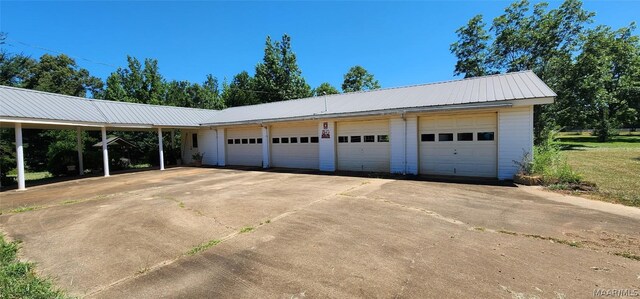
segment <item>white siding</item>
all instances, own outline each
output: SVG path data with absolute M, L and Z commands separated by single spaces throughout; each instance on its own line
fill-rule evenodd
M 208 129 L 202 129 L 198 131 L 198 144 L 200 153 L 203 154 L 203 165 L 211 165 L 213 166 L 218 165 L 217 157 L 218 159 L 217 144 L 217 135 L 215 130 L 207 128 Z
M 517 164 L 513 161 L 521 161 L 525 152 L 533 153 L 533 105 L 526 107 L 522 107 L 505 109 L 501 109 L 498 113 L 498 178 L 503 180 L 508 179 L 512 179 L 518 169 Z
M 199 149 L 193 147 L 192 140 L 192 134 L 197 134 L 197 130 L 181 130 L 181 140 L 182 158 L 183 164 L 190 164 L 193 162 L 192 157 L 193 154 L 199 151 Z
M 312 137 L 318 138 L 317 123 L 306 123 L 292 122 L 292 123 L 272 125 L 271 130 L 271 153 L 272 165 L 275 167 L 296 168 L 315 169 L 319 169 L 319 143 L 311 143 Z M 283 143 L 281 138 L 287 138 L 288 143 Z M 277 139 L 280 143 L 273 143 L 273 139 Z M 291 138 L 295 138 L 296 142 L 292 142 Z
M 220 129 L 216 129 L 217 135 L 217 149 L 218 153 L 217 158 L 218 159 L 217 164 L 219 166 L 225 166 L 226 164 L 226 132 L 224 128 L 218 128 Z
M 390 172 L 390 142 L 378 142 L 378 135 L 390 135 L 389 126 L 389 120 L 375 121 L 341 122 L 337 123 L 337 134 L 338 138 L 337 149 L 337 166 L 339 170 L 381 172 Z M 365 137 L 374 135 L 374 142 L 365 142 Z M 348 137 L 348 142 L 340 143 L 340 136 Z M 360 136 L 360 142 L 351 142 L 354 136 Z
M 239 128 L 230 128 L 226 129 L 226 165 L 253 166 L 262 166 L 263 161 L 262 148 L 262 144 L 255 141 L 259 138 L 262 138 L 261 127 L 241 127 Z M 229 139 L 233 139 L 233 144 L 229 144 Z M 252 139 L 255 143 L 250 143 Z
M 336 171 L 336 131 L 335 129 L 337 124 L 333 121 L 322 121 L 318 123 L 317 135 L 319 138 L 319 169 L 322 171 Z M 323 131 L 326 133 L 323 137 Z M 326 122 L 326 128 L 324 127 Z
M 417 117 L 407 117 L 406 119 L 396 118 L 390 120 L 390 131 L 391 171 L 393 173 L 410 174 L 418 174 L 418 139 L 417 127 L 418 121 Z
M 215 129 L 208 129 L 192 130 L 183 130 L 181 135 L 182 137 L 182 159 L 184 164 L 189 164 L 193 163 L 192 155 L 197 152 L 204 154 L 203 159 L 203 164 L 208 165 L 218 165 L 217 157 L 218 159 L 217 143 L 216 141 L 217 137 Z M 194 147 L 192 134 L 197 134 L 198 146 Z

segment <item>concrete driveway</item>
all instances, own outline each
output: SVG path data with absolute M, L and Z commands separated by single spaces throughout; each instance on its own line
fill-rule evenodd
M 72 181 L 31 188 L 25 192 L 5 192 L 0 194 L 0 228 L 9 238 L 22 240 L 22 254 L 25 259 L 36 262 L 38 270 L 72 295 L 109 298 L 202 297 L 503 297 L 532 297 L 555 298 L 592 296 L 594 289 L 640 289 L 640 262 L 631 257 L 640 256 L 640 209 L 597 203 L 526 187 L 509 187 L 308 174 L 197 168 L 175 168 L 163 172 L 154 171 Z

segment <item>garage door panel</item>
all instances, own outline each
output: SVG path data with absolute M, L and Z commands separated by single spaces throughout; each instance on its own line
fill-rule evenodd
M 272 165 L 276 167 L 314 169 L 319 169 L 319 143 L 312 143 L 312 137 L 318 137 L 318 131 L 317 123 L 300 123 L 298 124 L 277 125 L 271 126 L 271 153 Z M 274 139 L 288 138 L 290 141 L 291 137 L 297 138 L 297 143 L 273 143 Z M 304 141 L 301 137 L 306 137 Z
M 495 113 L 482 114 L 450 116 L 439 116 L 421 117 L 419 122 L 420 134 L 433 134 L 433 138 L 420 139 L 420 172 L 424 174 L 493 177 L 497 177 L 497 144 L 496 140 L 497 117 Z M 479 140 L 478 133 L 483 132 L 493 132 L 494 140 Z M 438 134 L 453 134 L 453 141 L 439 141 Z
M 389 142 L 383 142 L 379 141 L 378 136 L 383 135 L 389 136 L 389 120 L 381 121 L 340 122 L 337 125 L 337 134 L 338 138 L 337 151 L 338 170 L 381 172 L 388 172 L 390 169 L 390 147 Z M 365 136 L 374 136 L 374 142 L 365 142 Z M 353 142 L 351 136 L 360 136 L 360 142 Z M 339 137 L 346 137 L 348 142 L 341 142 Z
M 261 128 L 257 127 L 258 128 L 239 128 L 227 129 L 226 133 L 227 143 L 226 141 L 227 151 L 227 165 L 250 166 L 262 166 L 262 144 L 257 141 L 262 139 L 261 132 Z

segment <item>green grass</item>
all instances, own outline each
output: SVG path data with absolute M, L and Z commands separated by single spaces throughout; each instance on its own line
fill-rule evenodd
M 40 206 L 22 206 L 24 207 L 20 207 L 10 210 L 11 213 L 19 213 L 31 211 L 43 208 Z
M 19 261 L 17 257 L 19 246 L 18 242 L 6 242 L 3 235 L 0 234 L 0 298 L 68 298 L 65 294 L 54 286 L 49 280 L 38 277 L 35 273 L 33 264 Z
M 640 261 L 640 256 L 632 254 L 633 253 L 627 252 L 617 252 L 619 253 L 614 253 L 615 255 L 627 258 L 638 261 Z
M 254 230 L 254 227 L 248 226 L 241 228 L 239 232 L 241 233 L 245 233 L 250 232 Z
M 609 142 L 601 143 L 596 141 L 596 137 L 588 135 L 565 135 L 558 138 L 564 149 L 563 153 L 567 158 L 568 163 L 578 172 L 582 175 L 584 180 L 596 183 L 599 190 L 592 196 L 602 200 L 640 207 L 640 135 L 630 135 L 614 136 Z
M 44 171 L 40 172 L 25 172 L 25 181 L 32 181 L 44 179 L 53 177 L 51 173 L 47 171 Z M 14 169 L 8 172 L 7 173 L 7 177 L 11 177 L 16 178 L 17 176 L 17 171 L 18 170 Z
M 215 239 L 201 244 L 194 247 L 186 253 L 189 255 L 193 255 L 197 253 L 205 250 L 221 243 L 221 240 L 219 240 Z

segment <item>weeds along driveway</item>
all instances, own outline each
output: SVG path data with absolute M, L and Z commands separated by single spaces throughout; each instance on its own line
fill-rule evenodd
M 53 185 L 27 191 L 2 194 L 0 226 L 11 238 L 23 240 L 23 257 L 37 263 L 39 270 L 74 295 L 94 297 L 280 297 L 302 296 L 433 297 L 452 296 L 499 297 L 526 296 L 555 297 L 561 294 L 571 297 L 591 296 L 595 288 L 640 288 L 640 262 L 631 258 L 640 255 L 640 217 L 629 217 L 546 199 L 544 193 L 529 192 L 520 188 L 300 174 L 214 169 L 181 168 L 163 172 L 155 171 L 77 183 L 76 192 L 65 191 L 69 186 Z M 31 201 L 44 208 L 24 211 L 5 212 L 15 208 L 18 196 L 29 197 L 30 192 L 39 196 Z

